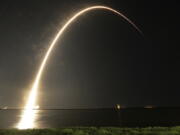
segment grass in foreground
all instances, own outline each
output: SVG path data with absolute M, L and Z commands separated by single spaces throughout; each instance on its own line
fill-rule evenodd
M 98 127 L 100 128 L 94 127 L 75 127 L 73 128 L 68 128 L 50 129 L 30 129 L 26 130 L 8 129 L 0 129 L 0 135 L 180 135 L 180 127 L 157 127 L 139 128 L 126 128 L 108 127 Z

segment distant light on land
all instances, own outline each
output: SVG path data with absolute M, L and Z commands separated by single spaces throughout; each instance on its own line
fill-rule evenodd
M 116 107 L 118 109 L 122 108 L 121 107 L 120 104 L 117 104 Z
M 150 109 L 155 108 L 153 106 L 149 105 L 147 106 L 146 106 L 143 108 Z
M 8 106 L 6 106 L 1 109 L 5 110 L 8 109 Z
M 51 54 L 52 49 L 53 49 L 57 42 L 60 38 L 63 33 L 73 21 L 75 21 L 78 17 L 87 12 L 91 10 L 100 9 L 102 9 L 110 11 L 120 16 L 126 20 L 128 22 L 138 31 L 142 34 L 141 30 L 129 19 L 121 13 L 109 7 L 103 6 L 92 6 L 87 8 L 86 8 L 78 12 L 67 21 L 59 31 L 53 40 L 49 47 L 49 48 L 46 53 L 43 59 L 39 69 L 36 76 L 34 83 L 31 90 L 25 106 L 25 110 L 23 111 L 22 118 L 21 118 L 19 123 L 17 127 L 20 129 L 34 128 L 34 124 L 35 116 L 33 108 L 35 108 L 36 104 L 37 97 L 39 84 L 44 68 L 45 67 L 50 54 Z

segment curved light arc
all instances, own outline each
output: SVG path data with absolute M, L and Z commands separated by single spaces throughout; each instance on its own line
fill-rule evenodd
M 78 12 L 67 21 L 59 31 L 53 40 L 44 57 L 41 64 L 36 76 L 36 77 L 29 95 L 28 100 L 25 106 L 25 109 L 22 115 L 22 117 L 19 122 L 17 128 L 22 129 L 33 128 L 33 120 L 35 116 L 33 108 L 35 108 L 35 106 L 37 98 L 38 86 L 43 72 L 44 68 L 45 67 L 50 54 L 51 54 L 52 49 L 53 49 L 57 42 L 60 38 L 63 33 L 73 21 L 75 21 L 78 17 L 87 12 L 91 10 L 100 9 L 102 9 L 110 11 L 120 16 L 133 26 L 138 32 L 142 34 L 141 30 L 129 19 L 126 16 L 119 12 L 109 7 L 105 6 L 92 6 L 87 8 L 86 8 Z

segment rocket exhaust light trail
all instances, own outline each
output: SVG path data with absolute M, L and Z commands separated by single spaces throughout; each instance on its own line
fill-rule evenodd
M 43 59 L 39 69 L 37 73 L 36 77 L 31 90 L 29 96 L 27 100 L 27 103 L 25 104 L 25 108 L 22 114 L 22 116 L 17 126 L 17 128 L 22 129 L 34 128 L 35 110 L 32 110 L 35 108 L 36 104 L 37 97 L 38 91 L 38 86 L 43 72 L 44 68 L 46 65 L 48 58 L 51 53 L 52 50 L 63 33 L 73 21 L 75 21 L 78 17 L 87 12 L 91 10 L 100 9 L 102 9 L 110 11 L 118 15 L 124 19 L 134 27 L 138 32 L 142 34 L 141 30 L 129 19 L 121 13 L 109 7 L 103 6 L 92 6 L 87 8 L 86 8 L 78 12 L 73 16 L 64 24 L 55 37 L 49 47 Z

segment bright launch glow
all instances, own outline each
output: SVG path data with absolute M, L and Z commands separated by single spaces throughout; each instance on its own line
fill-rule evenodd
M 50 45 L 50 46 L 46 53 L 38 71 L 33 85 L 28 98 L 25 106 L 25 110 L 24 110 L 21 118 L 18 124 L 17 128 L 21 129 L 34 128 L 35 112 L 35 110 L 32 110 L 35 108 L 36 104 L 37 96 L 38 92 L 38 88 L 39 84 L 44 68 L 45 67 L 49 56 L 52 50 L 63 33 L 70 24 L 74 21 L 81 15 L 91 10 L 98 9 L 102 9 L 110 11 L 122 17 L 123 18 L 132 25 L 135 29 L 141 33 L 142 33 L 138 27 L 129 19 L 125 16 L 119 12 L 109 7 L 103 6 L 92 6 L 87 8 L 86 8 L 78 12 L 67 21 L 59 31 L 55 37 Z

